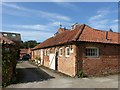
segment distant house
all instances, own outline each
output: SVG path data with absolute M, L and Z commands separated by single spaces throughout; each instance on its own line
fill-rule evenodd
M 2 44 L 2 50 L 9 51 L 14 49 L 15 45 L 15 43 L 11 40 L 7 38 L 2 36 L 2 34 L 0 34 L 0 38 L 1 36 L 0 40 L 0 44 Z
M 0 32 L 0 42 L 2 45 L 2 49 L 5 49 L 3 48 L 10 50 L 15 50 L 16 53 L 18 53 L 17 59 L 19 59 L 19 53 L 20 49 L 21 37 L 19 33 L 15 33 L 5 32 Z
M 23 56 L 27 54 L 28 50 L 29 49 L 20 49 L 20 58 L 21 60 Z
M 71 29 L 59 28 L 58 32 L 52 37 L 46 40 L 40 44 L 33 48 L 32 53 L 32 60 L 35 60 L 37 56 L 38 57 L 41 59 L 41 65 L 45 66 L 51 69 L 56 70 L 60 72 L 68 75 L 73 77 L 77 75 L 80 71 L 83 71 L 86 75 L 91 76 L 98 76 L 104 74 L 117 73 L 118 71 L 118 62 L 120 55 L 119 51 L 120 47 L 120 41 L 119 36 L 120 38 L 120 33 L 113 32 L 109 31 L 104 31 L 95 29 L 85 24 L 74 24 Z
M 22 57 L 28 54 L 30 57 L 31 55 L 31 48 L 27 49 L 20 49 L 20 59 L 24 58 Z

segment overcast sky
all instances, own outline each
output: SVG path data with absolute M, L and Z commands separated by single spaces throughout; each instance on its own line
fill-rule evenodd
M 2 31 L 11 32 L 15 32 L 20 33 L 23 41 L 32 40 L 36 40 L 39 42 L 41 42 L 50 37 L 55 33 L 56 33 L 58 29 L 60 24 L 64 27 L 70 28 L 72 24 L 77 23 L 83 24 L 83 23 L 88 25 L 94 28 L 104 30 L 108 30 L 111 28 L 114 32 L 118 32 L 118 3 L 116 2 L 73 2 L 43 2 L 45 3 L 41 2 L 25 2 L 21 3 L 19 2 L 15 3 L 11 2 L 12 3 L 4 3 L 6 2 L 2 3 Z

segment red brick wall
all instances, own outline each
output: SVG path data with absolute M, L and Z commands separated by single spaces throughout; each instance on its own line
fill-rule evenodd
M 59 52 L 59 48 L 62 48 L 63 53 L 62 51 L 63 55 L 61 56 L 60 57 L 58 52 L 58 69 L 57 70 L 62 73 L 69 75 L 73 77 L 76 75 L 76 66 L 75 68 L 76 62 L 76 56 L 75 58 L 76 54 L 76 46 L 74 45 L 72 46 L 74 50 L 73 49 L 74 52 L 70 54 L 70 57 L 66 57 L 65 54 L 65 48 L 69 46 L 70 45 L 66 45 L 64 46 L 60 46 L 48 48 L 46 49 L 50 49 L 50 53 L 55 53 L 55 49 L 57 49 Z M 49 67 L 50 67 L 49 64 L 50 60 L 49 62 L 49 55 L 45 55 L 44 53 L 43 61 L 44 59 L 43 64 L 44 66 Z M 45 52 L 45 49 L 44 50 Z
M 75 68 L 76 64 L 76 56 L 75 58 L 76 54 L 76 46 L 74 45 L 72 46 L 74 50 L 73 49 L 73 53 L 70 54 L 70 57 L 66 57 L 65 54 L 65 50 L 66 46 L 62 46 L 63 50 L 63 55 L 62 56 L 58 56 L 58 71 L 73 77 L 76 75 L 76 66 Z
M 50 63 L 49 58 L 49 56 L 44 56 L 43 61 L 44 59 L 43 65 L 47 67 L 49 67 L 49 61 Z
M 120 46 L 107 44 L 90 43 L 89 43 L 83 43 L 79 45 L 79 54 L 78 52 L 79 56 L 78 54 L 79 58 L 79 62 L 82 62 L 83 65 L 82 66 L 80 69 L 84 69 L 83 70 L 86 74 L 90 76 L 94 75 L 98 76 L 102 74 L 106 74 L 119 72 L 118 71 L 118 61 L 120 53 L 118 53 L 118 48 L 120 48 Z M 85 48 L 87 47 L 95 47 L 99 48 L 99 57 L 97 58 L 89 58 L 85 57 Z

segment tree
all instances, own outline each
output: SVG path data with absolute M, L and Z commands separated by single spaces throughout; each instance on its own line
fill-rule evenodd
M 22 48 L 29 49 L 27 48 L 32 48 L 39 44 L 40 43 L 36 43 L 38 42 L 34 40 L 31 40 L 23 42 L 22 40 L 21 45 L 20 47 Z

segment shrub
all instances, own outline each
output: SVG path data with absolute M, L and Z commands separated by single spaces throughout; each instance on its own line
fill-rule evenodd
M 17 61 L 16 62 L 17 57 L 17 53 L 16 55 L 14 51 L 6 52 L 3 48 L 2 53 L 2 86 L 4 87 L 10 84 L 12 80 L 13 74 L 15 74 L 15 70 Z
M 77 75 L 78 78 L 88 77 L 87 76 L 83 71 L 84 70 L 80 70 Z

